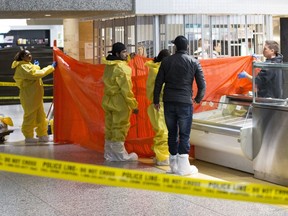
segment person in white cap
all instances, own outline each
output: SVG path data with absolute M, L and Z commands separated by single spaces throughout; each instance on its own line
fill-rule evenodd
M 165 84 L 164 89 L 163 101 L 164 103 L 164 114 L 168 132 L 169 160 L 171 172 L 178 175 L 190 175 L 198 172 L 197 166 L 190 166 L 189 158 L 190 144 L 190 136 L 193 112 L 193 101 L 196 103 L 200 103 L 204 96 L 206 88 L 206 83 L 201 66 L 198 60 L 188 55 L 187 48 L 188 50 L 188 41 L 184 36 L 180 35 L 173 42 L 176 47 L 176 53 L 163 59 L 162 61 L 155 81 L 153 102 L 155 109 L 159 110 L 160 106 L 159 99 L 163 84 Z M 192 85 L 195 78 L 198 90 L 195 98 L 192 101 L 193 94 Z

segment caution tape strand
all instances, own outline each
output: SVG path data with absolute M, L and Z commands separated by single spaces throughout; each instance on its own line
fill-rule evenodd
M 0 153 L 0 170 L 5 171 L 31 175 L 45 177 L 74 181 L 112 186 L 133 188 L 174 193 L 215 198 L 230 199 L 235 200 L 276 204 L 283 204 L 287 205 L 288 201 L 288 189 L 284 187 L 246 183 L 228 182 L 222 181 L 197 179 L 186 177 L 140 171 L 86 164 L 39 158 Z

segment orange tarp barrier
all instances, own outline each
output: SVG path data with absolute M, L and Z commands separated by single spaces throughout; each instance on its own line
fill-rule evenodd
M 100 64 L 96 65 L 80 62 L 64 54 L 62 51 L 55 47 L 54 52 L 55 59 L 58 63 L 54 74 L 54 140 L 58 143 L 69 143 L 78 144 L 86 148 L 93 149 L 103 153 L 104 147 L 104 112 L 101 106 L 104 85 L 102 81 L 102 76 L 104 71 L 105 65 Z M 247 56 L 245 57 L 236 57 L 217 59 L 201 60 L 205 78 L 207 83 L 207 91 L 204 100 L 217 102 L 222 95 L 233 94 L 237 93 L 242 94 L 247 93 L 252 87 L 251 82 L 245 79 L 237 80 L 237 74 L 244 70 L 251 73 L 252 69 L 252 57 Z M 136 98 L 139 104 L 139 111 L 138 115 L 132 114 L 131 119 L 131 126 L 125 144 L 126 148 L 128 152 L 134 151 L 141 157 L 150 157 L 154 155 L 151 149 L 154 133 L 150 124 L 147 112 L 147 107 L 150 102 L 146 98 L 146 81 L 148 72 L 148 68 L 144 66 L 144 62 L 150 59 L 137 56 L 129 62 L 133 72 L 132 78 L 133 82 L 133 90 Z M 197 112 L 201 109 L 200 105 L 196 105 L 193 112 Z

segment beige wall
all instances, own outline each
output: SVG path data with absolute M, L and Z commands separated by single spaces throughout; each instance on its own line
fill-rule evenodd
M 90 63 L 93 63 L 93 21 L 83 21 L 79 22 L 79 61 Z
M 63 22 L 64 40 L 64 52 L 68 55 L 77 60 L 79 60 L 79 20 L 77 19 L 64 19 Z
M 93 63 L 93 21 L 80 21 L 77 19 L 64 19 L 63 24 L 64 28 L 64 51 L 65 53 L 73 58 L 82 62 Z

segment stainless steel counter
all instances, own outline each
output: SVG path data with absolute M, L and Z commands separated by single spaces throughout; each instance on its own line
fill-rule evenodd
M 288 63 L 261 63 L 253 62 L 253 85 L 256 89 L 255 80 L 256 69 L 266 70 L 266 73 L 273 72 L 281 73 L 282 77 L 282 84 L 279 84 L 278 88 L 281 89 L 283 94 L 281 98 L 267 98 L 253 97 L 253 101 L 252 105 L 253 109 L 253 162 L 254 176 L 257 178 L 278 184 L 288 186 L 288 174 L 287 170 L 288 164 L 288 90 Z
M 217 106 L 212 102 L 207 101 L 203 107 L 203 111 L 199 113 L 194 114 L 191 133 L 191 144 L 195 146 L 195 158 L 217 164 L 251 173 L 257 178 L 278 184 L 288 186 L 288 173 L 287 169 L 288 165 L 288 97 L 288 64 L 275 64 L 259 63 L 253 62 L 253 86 L 251 96 L 243 95 L 233 95 L 223 96 L 218 103 Z M 268 74 L 271 68 L 278 68 L 283 75 L 283 83 L 279 87 L 283 92 L 283 98 L 263 98 L 257 97 L 257 87 L 255 83 L 256 68 L 265 69 Z
M 288 107 L 285 105 L 285 100 L 282 105 L 275 106 L 275 104 L 253 104 L 253 158 L 254 176 L 257 178 L 275 183 L 281 185 L 288 186 L 288 173 L 287 169 L 288 165 Z

